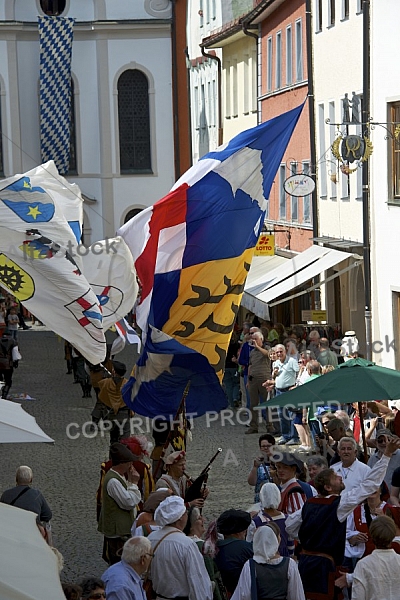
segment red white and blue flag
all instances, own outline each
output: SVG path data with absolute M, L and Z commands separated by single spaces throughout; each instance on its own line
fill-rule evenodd
M 125 403 L 138 413 L 150 417 L 175 415 L 185 387 L 190 380 L 190 389 L 186 402 L 187 412 L 199 416 L 208 411 L 221 411 L 227 404 L 220 382 L 222 378 L 226 354 L 258 236 L 263 226 L 270 189 L 288 143 L 301 113 L 302 105 L 286 113 L 240 134 L 228 143 L 205 156 L 181 177 L 167 196 L 132 219 L 118 231 L 131 249 L 138 278 L 142 287 L 141 298 L 136 310 L 136 320 L 144 334 L 144 350 L 123 391 Z

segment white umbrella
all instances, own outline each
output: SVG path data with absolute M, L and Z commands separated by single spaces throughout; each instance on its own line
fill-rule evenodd
M 38 425 L 34 417 L 23 410 L 21 404 L 5 400 L 0 400 L 0 443 L 38 442 L 55 442 Z
M 57 558 L 42 536 L 36 524 L 36 517 L 35 513 L 0 503 L 0 600 L 65 600 L 59 577 Z

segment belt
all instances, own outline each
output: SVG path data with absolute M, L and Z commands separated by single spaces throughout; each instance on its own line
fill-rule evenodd
M 156 596 L 159 598 L 161 598 L 167 600 L 189 600 L 189 597 L 187 597 L 177 596 L 172 598 L 166 597 L 156 592 Z
M 328 559 L 329 560 L 335 565 L 335 562 L 332 556 L 325 553 L 324 553 L 313 551 L 302 550 L 300 554 L 303 555 L 314 556 Z
M 290 390 L 290 387 L 285 387 L 287 388 L 277 388 L 275 389 L 281 392 L 286 392 Z

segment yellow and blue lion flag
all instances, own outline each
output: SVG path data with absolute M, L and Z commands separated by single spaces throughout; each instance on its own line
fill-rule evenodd
M 169 418 L 175 414 L 187 382 L 191 382 L 186 404 L 187 412 L 199 416 L 208 411 L 219 411 L 227 405 L 221 382 L 229 340 L 233 329 L 258 236 L 262 229 L 269 193 L 279 165 L 302 110 L 303 105 L 238 135 L 228 143 L 207 154 L 181 177 L 167 196 L 126 223 L 118 232 L 130 247 L 141 286 L 141 298 L 136 310 L 137 321 L 144 334 L 144 349 L 123 392 L 125 403 L 139 414 L 151 417 L 162 416 Z

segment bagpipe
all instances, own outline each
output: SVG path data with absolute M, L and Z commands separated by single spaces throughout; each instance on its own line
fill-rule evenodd
M 220 453 L 222 452 L 222 448 L 218 448 L 217 452 L 215 454 L 211 459 L 207 465 L 201 472 L 199 476 L 194 480 L 185 474 L 188 480 L 192 482 L 187 489 L 186 493 L 184 498 L 185 502 L 190 502 L 197 499 L 204 497 L 204 493 L 206 486 L 210 469 L 212 464 Z

